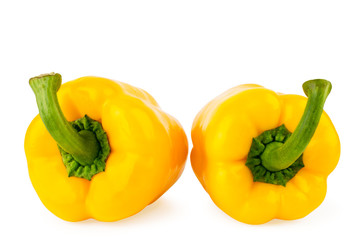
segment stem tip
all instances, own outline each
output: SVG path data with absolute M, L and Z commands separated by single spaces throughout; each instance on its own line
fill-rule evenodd
M 34 90 L 35 85 L 41 86 L 45 86 L 44 87 L 49 84 L 52 86 L 52 90 L 53 89 L 57 92 L 59 89 L 62 83 L 62 78 L 60 74 L 52 72 L 53 73 L 43 74 L 40 75 L 29 79 L 29 83 L 33 90 Z
M 302 88 L 303 86 L 304 93 L 305 93 L 307 97 L 313 90 L 317 88 L 324 89 L 325 91 L 326 96 L 329 95 L 330 92 L 332 88 L 332 85 L 330 81 L 323 79 L 314 79 L 312 80 L 311 80 L 304 82 Z

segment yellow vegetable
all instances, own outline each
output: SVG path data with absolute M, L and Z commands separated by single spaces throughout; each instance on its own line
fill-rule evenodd
M 187 140 L 184 132 L 177 120 L 162 111 L 154 99 L 145 91 L 126 84 L 99 77 L 84 77 L 61 85 L 61 76 L 57 74 L 48 74 L 30 79 L 30 84 L 36 96 L 40 114 L 34 118 L 27 131 L 25 139 L 25 149 L 31 181 L 41 201 L 55 215 L 67 221 L 77 221 L 92 218 L 102 221 L 114 221 L 128 217 L 138 212 L 156 200 L 174 184 L 183 171 L 187 154 Z
M 288 220 L 302 218 L 311 212 L 321 204 L 325 196 L 327 187 L 327 177 L 337 165 L 340 154 L 340 142 L 336 131 L 329 117 L 323 110 L 323 105 L 331 89 L 331 83 L 325 80 L 312 80 L 304 83 L 303 87 L 308 99 L 303 96 L 279 94 L 255 84 L 241 85 L 231 89 L 213 100 L 202 109 L 194 120 L 192 132 L 193 147 L 191 155 L 191 164 L 197 177 L 216 205 L 226 213 L 237 220 L 249 224 L 260 224 L 265 223 L 275 218 Z

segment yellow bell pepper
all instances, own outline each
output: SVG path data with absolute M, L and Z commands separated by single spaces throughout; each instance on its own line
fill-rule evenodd
M 192 131 L 193 148 L 191 155 L 191 163 L 194 171 L 202 185 L 216 205 L 228 215 L 239 221 L 250 224 L 260 224 L 265 223 L 275 218 L 287 220 L 302 218 L 311 212 L 321 204 L 325 196 L 327 188 L 327 177 L 337 165 L 340 154 L 340 142 L 336 131 L 329 117 L 323 110 L 323 106 L 331 88 L 330 82 L 321 79 L 304 82 L 303 89 L 309 100 L 302 96 L 277 93 L 255 84 L 241 85 L 231 89 L 210 102 L 199 112 L 194 121 Z
M 127 84 L 97 77 L 84 77 L 61 85 L 61 76 L 57 74 L 49 74 L 32 78 L 29 82 L 36 96 L 39 113 L 30 124 L 25 137 L 25 150 L 31 182 L 44 205 L 59 218 L 69 221 L 79 221 L 92 218 L 102 221 L 114 221 L 128 217 L 140 211 L 163 195 L 178 179 L 184 168 L 188 149 L 186 136 L 178 121 L 161 110 L 155 100 L 145 91 Z

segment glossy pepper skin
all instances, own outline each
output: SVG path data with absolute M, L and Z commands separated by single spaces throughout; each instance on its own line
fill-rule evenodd
M 66 170 L 56 143 L 48 132 L 39 115 L 35 117 L 28 128 L 25 138 L 25 151 L 28 163 L 30 179 L 39 197 L 45 206 L 53 213 L 60 218 L 67 221 L 79 221 L 91 218 L 101 221 L 116 221 L 135 214 L 156 200 L 168 190 L 178 179 L 184 168 L 188 149 L 186 136 L 180 124 L 176 119 L 162 111 L 152 96 L 145 91 L 127 84 L 99 77 L 84 77 L 68 82 L 61 86 L 58 92 L 59 105 L 68 121 L 73 121 L 87 115 L 91 118 L 100 122 L 107 135 L 111 151 L 106 161 L 105 171 L 96 174 L 89 180 L 77 177 L 68 177 Z
M 235 87 L 222 94 L 210 102 L 199 112 L 194 121 L 192 129 L 192 135 L 193 147 L 191 155 L 191 164 L 196 175 L 204 188 L 208 193 L 215 204 L 228 215 L 239 221 L 250 224 L 262 224 L 274 219 L 292 220 L 304 217 L 320 205 L 324 199 L 327 188 L 327 178 L 337 165 L 340 153 L 340 142 L 336 131 L 328 115 L 323 111 L 318 126 L 311 140 L 303 153 L 304 166 L 285 186 L 253 181 L 253 176 L 249 168 L 245 165 L 250 149 L 252 140 L 265 131 L 284 125 L 290 132 L 294 132 L 303 114 L 307 101 L 306 97 L 295 95 L 277 93 L 255 84 L 247 84 Z

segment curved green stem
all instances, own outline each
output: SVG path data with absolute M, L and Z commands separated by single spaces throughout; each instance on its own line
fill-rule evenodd
M 303 84 L 304 91 L 308 98 L 308 100 L 302 117 L 298 125 L 293 133 L 284 144 L 273 144 L 267 145 L 265 150 L 261 156 L 263 166 L 270 171 L 278 171 L 287 168 L 297 160 L 301 154 L 302 154 L 312 138 L 320 120 L 323 109 L 324 103 L 330 92 L 332 87 L 329 81 L 321 79 L 309 80 Z
M 86 130 L 78 132 L 72 127 L 71 123 L 67 121 L 62 112 L 58 103 L 57 92 L 61 85 L 61 75 L 52 73 L 38 76 L 30 79 L 29 83 L 35 94 L 40 116 L 49 133 L 62 149 L 73 156 L 76 161 L 83 166 L 92 164 L 93 160 L 97 157 L 100 147 L 98 142 L 94 133 Z

